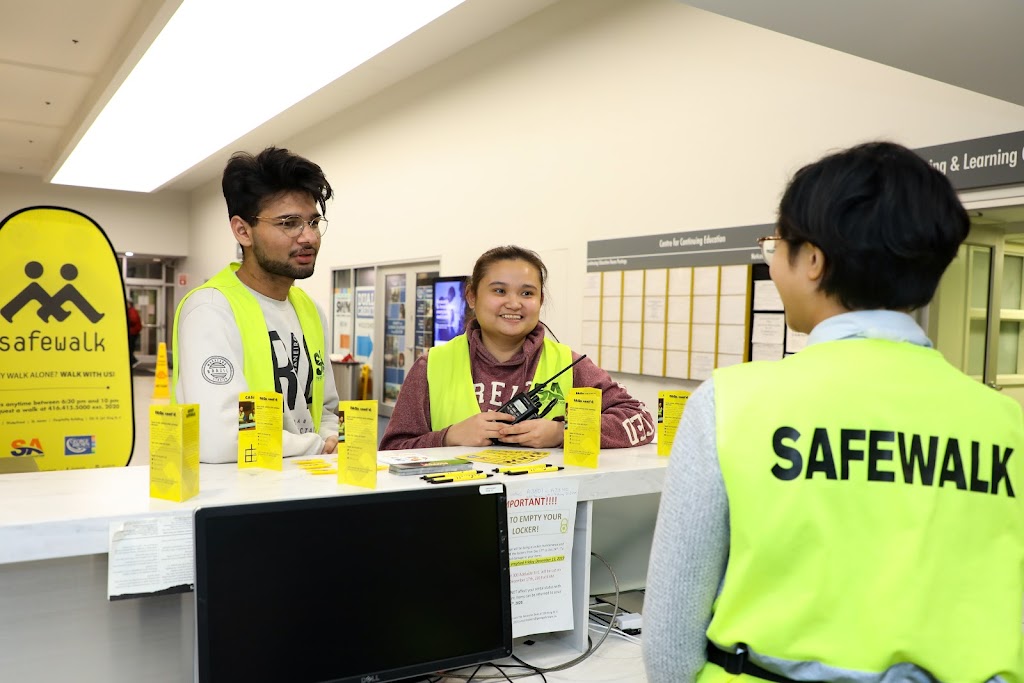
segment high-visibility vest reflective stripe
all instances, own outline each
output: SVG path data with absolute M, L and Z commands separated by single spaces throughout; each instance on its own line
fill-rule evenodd
M 442 346 L 431 348 L 427 358 L 427 372 L 431 417 L 431 430 L 437 431 L 481 412 L 474 388 L 471 370 L 468 338 L 465 334 L 457 336 Z M 534 383 L 547 380 L 572 363 L 572 352 L 568 346 L 545 338 L 533 380 Z M 573 386 L 571 369 L 556 380 L 565 398 Z M 564 415 L 564 403 L 559 402 L 545 418 L 550 419 Z
M 952 368 L 936 350 L 874 338 L 816 344 L 783 361 L 737 365 L 714 371 L 717 448 L 729 502 L 730 548 L 724 581 L 707 634 L 724 651 L 746 642 L 751 652 L 786 662 L 817 662 L 870 675 L 904 661 L 916 664 L 943 681 L 1022 680 L 1021 602 L 1024 591 L 1024 432 L 1020 405 Z M 720 668 L 708 665 L 700 681 L 726 680 Z
M 241 337 L 243 352 L 243 371 L 249 390 L 254 392 L 275 391 L 275 377 L 268 328 L 259 302 L 235 274 L 241 264 L 231 263 L 207 282 L 189 292 L 178 305 L 174 321 L 173 354 L 173 385 L 170 392 L 172 402 L 176 402 L 176 387 L 178 379 L 178 321 L 181 309 L 188 296 L 201 289 L 214 288 L 223 294 L 231 307 Z M 313 376 L 311 413 L 315 427 L 319 431 L 323 407 L 325 362 L 323 325 L 315 305 L 305 292 L 294 286 L 289 289 L 288 298 L 297 315 L 311 359 L 311 372 Z

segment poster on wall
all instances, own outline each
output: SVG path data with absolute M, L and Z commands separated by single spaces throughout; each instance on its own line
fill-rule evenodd
M 386 299 L 385 318 L 384 363 L 384 392 L 383 397 L 386 404 L 394 404 L 404 379 L 406 363 L 405 345 L 406 325 L 406 275 L 388 275 L 385 279 L 385 293 Z
M 13 213 L 0 224 L 0 258 L 5 276 L 0 281 L 0 450 L 0 473 L 123 466 L 129 463 L 134 445 L 134 422 L 132 384 L 129 356 L 125 290 L 116 254 L 101 227 L 85 215 L 72 210 L 52 207 L 33 207 Z
M 374 323 L 375 319 L 374 312 L 375 288 L 371 286 L 357 286 L 355 292 L 356 299 L 355 322 L 355 359 L 360 362 L 372 367 L 372 355 L 374 344 Z
M 352 304 L 352 289 L 347 288 L 336 288 L 334 295 L 334 324 L 333 353 L 343 355 L 352 353 L 352 331 L 353 327 Z
M 416 291 L 415 331 L 414 358 L 418 358 L 425 353 L 427 349 L 433 345 L 433 303 L 432 299 L 433 285 L 417 285 Z

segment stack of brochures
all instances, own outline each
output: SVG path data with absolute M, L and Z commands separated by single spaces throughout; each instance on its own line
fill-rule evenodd
M 472 465 L 470 461 L 458 458 L 439 460 L 428 460 L 415 462 L 393 463 L 389 465 L 389 473 L 399 475 L 422 475 L 434 473 L 461 471 L 471 469 Z

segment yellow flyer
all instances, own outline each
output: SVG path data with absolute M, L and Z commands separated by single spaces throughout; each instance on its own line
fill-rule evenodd
M 600 389 L 592 388 L 573 388 L 566 400 L 566 429 L 564 441 L 564 463 L 568 465 L 596 468 L 598 464 L 598 455 L 600 450 L 602 393 Z
M 195 404 L 169 406 L 159 405 L 150 405 L 150 497 L 181 502 L 199 493 L 199 406 Z
M 687 391 L 659 391 L 658 396 L 657 425 L 657 455 L 666 457 L 670 454 L 675 435 L 687 401 L 691 393 Z
M 362 400 L 360 401 L 344 401 L 339 404 L 338 482 L 367 488 L 376 488 L 377 472 L 377 430 L 378 426 L 377 411 L 377 400 Z
M 283 470 L 283 448 L 282 441 L 283 419 L 281 394 L 274 392 L 244 392 L 239 395 L 238 440 L 238 465 L 240 469 L 255 468 L 269 469 L 279 471 Z
M 486 449 L 475 453 L 459 456 L 464 459 L 479 462 L 498 465 L 524 465 L 536 462 L 545 458 L 550 455 L 550 451 L 521 450 L 509 449 Z

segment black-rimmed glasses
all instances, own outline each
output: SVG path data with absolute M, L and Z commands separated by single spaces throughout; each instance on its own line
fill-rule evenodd
M 775 241 L 785 239 L 778 235 L 771 235 L 758 238 L 757 242 L 761 249 L 763 258 L 766 264 L 770 266 L 776 249 Z
M 284 233 L 290 237 L 297 237 L 307 224 L 316 233 L 320 236 L 324 235 L 328 226 L 328 222 L 326 218 L 320 217 L 315 217 L 307 221 L 298 216 L 289 216 L 277 218 L 271 218 L 256 216 L 252 218 L 256 220 L 263 220 L 276 226 L 281 229 Z

